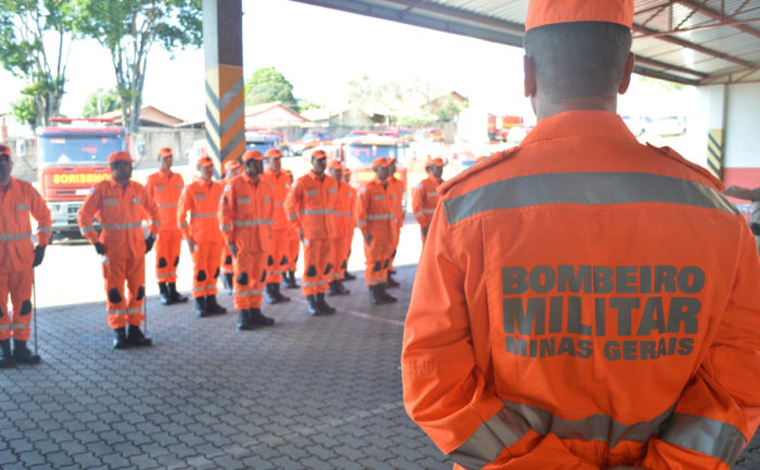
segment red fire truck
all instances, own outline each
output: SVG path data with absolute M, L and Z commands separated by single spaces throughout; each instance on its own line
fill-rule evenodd
M 488 136 L 491 141 L 507 141 L 509 132 L 510 129 L 523 123 L 523 118 L 515 115 L 500 115 L 488 114 Z
M 90 189 L 96 183 L 107 179 L 111 176 L 107 155 L 118 150 L 127 150 L 128 146 L 126 131 L 121 127 L 108 125 L 109 121 L 98 119 L 82 119 L 52 118 L 54 125 L 38 129 L 36 137 L 38 181 L 41 193 L 51 211 L 54 232 L 78 232 L 77 213 Z

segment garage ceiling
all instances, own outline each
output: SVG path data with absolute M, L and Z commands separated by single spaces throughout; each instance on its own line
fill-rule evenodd
M 636 73 L 691 85 L 703 86 L 724 83 L 730 84 L 760 82 L 760 0 L 634 0 L 635 7 L 633 51 L 637 57 Z M 528 0 L 293 0 L 299 2 L 476 38 L 513 46 L 521 47 Z

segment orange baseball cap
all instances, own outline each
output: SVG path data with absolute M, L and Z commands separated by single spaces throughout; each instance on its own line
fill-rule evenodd
M 329 162 L 328 168 L 333 169 L 341 170 L 344 168 L 339 160 L 333 160 Z
M 10 159 L 11 155 L 11 149 L 6 145 L 0 144 L 0 155 L 7 155 Z
M 108 157 L 108 163 L 114 163 L 120 161 L 131 162 L 135 161 L 130 156 L 129 152 L 125 151 L 118 151 L 111 153 Z
M 259 161 L 263 160 L 263 158 L 261 154 L 258 150 L 247 150 L 243 155 L 242 159 L 244 163 L 248 161 L 249 160 L 259 160 Z
M 445 165 L 444 161 L 439 157 L 434 158 L 430 157 L 428 157 L 426 161 L 425 166 L 426 168 L 432 165 L 441 167 Z
M 224 171 L 239 169 L 242 165 L 235 159 L 225 162 L 224 167 Z
M 390 160 L 386 158 L 382 157 L 375 158 L 372 162 L 371 166 L 374 167 L 376 166 L 387 167 L 390 165 Z
M 631 28 L 632 26 L 634 9 L 633 0 L 530 0 L 525 25 L 526 31 L 538 27 L 551 24 L 577 22 L 603 22 L 619 24 Z
M 173 156 L 173 152 L 171 148 L 167 147 L 164 147 L 159 149 L 158 154 L 159 156 L 164 157 L 168 157 Z
M 351 172 L 350 168 L 346 167 L 343 167 L 342 171 L 344 176 L 346 175 L 350 175 L 351 173 Z
M 282 157 L 282 153 L 279 149 L 275 148 L 269 148 L 265 153 L 265 157 L 268 158 L 280 158 Z
M 213 160 L 208 156 L 201 156 L 197 161 L 197 165 L 205 167 L 212 166 L 213 166 Z
M 321 150 L 317 150 L 312 153 L 311 156 L 313 158 L 315 157 L 319 159 L 325 158 L 327 157 L 326 153 L 323 150 L 319 149 Z

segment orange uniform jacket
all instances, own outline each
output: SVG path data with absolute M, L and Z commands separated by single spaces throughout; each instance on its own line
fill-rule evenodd
M 336 236 L 335 217 L 333 212 L 338 203 L 337 184 L 336 180 L 326 175 L 320 180 L 313 171 L 299 178 L 285 200 L 285 210 L 289 221 L 297 231 L 302 231 L 305 239 L 328 239 Z
M 461 468 L 508 469 L 595 469 L 621 464 L 651 469 L 729 469 L 758 426 L 760 415 L 760 263 L 749 228 L 734 206 L 721 195 L 721 184 L 705 171 L 666 148 L 660 149 L 640 145 L 619 116 L 604 111 L 573 111 L 542 119 L 517 149 L 493 156 L 441 187 L 442 201 L 435 213 L 417 272 L 405 328 L 402 357 L 404 400 L 408 413 Z
M 433 176 L 429 176 L 418 184 L 413 191 L 412 209 L 415 218 L 421 227 L 428 227 L 431 223 L 434 211 L 439 199 L 439 195 L 436 189 L 443 181 Z
M 185 187 L 179 200 L 178 217 L 177 223 L 185 239 L 191 239 L 196 243 L 222 241 L 218 220 L 218 210 L 224 187 L 220 182 L 208 181 L 199 179 Z M 187 222 L 187 215 L 190 211 L 190 223 Z
M 395 239 L 398 221 L 398 211 L 396 200 L 390 196 L 397 194 L 389 181 L 385 186 L 380 180 L 376 178 L 369 182 L 359 191 L 356 201 L 355 210 L 356 224 L 364 235 L 369 232 L 375 240 L 388 242 Z
M 6 193 L 0 190 L 0 252 L 0 273 L 7 273 L 31 270 L 34 259 L 34 249 L 31 239 L 30 213 L 38 222 L 37 236 L 39 245 L 46 246 L 50 240 L 51 232 L 51 214 L 44 201 L 30 183 L 12 177 Z
M 184 181 L 181 175 L 173 172 L 167 173 L 160 170 L 148 176 L 145 187 L 151 197 L 159 209 L 159 219 L 161 223 L 160 231 L 169 230 L 178 230 L 177 221 L 177 214 L 178 202 L 184 186 Z
M 293 178 L 292 173 L 288 170 L 283 169 L 277 174 L 267 169 L 263 173 L 262 178 L 266 180 L 272 185 L 274 201 L 274 221 L 273 230 L 283 230 L 291 228 L 285 215 L 284 202 L 289 191 L 292 185 Z
M 335 212 L 336 237 L 347 236 L 351 234 L 355 227 L 354 211 L 356 195 L 356 191 L 347 183 L 340 181 L 338 184 L 338 197 Z
M 392 203 L 396 205 L 395 210 L 397 221 L 397 231 L 403 226 L 404 212 L 404 204 L 405 188 L 403 182 L 391 175 L 387 180 L 392 192 L 391 197 Z
M 273 190 L 269 182 L 260 177 L 257 184 L 247 174 L 243 173 L 232 179 L 225 188 L 218 213 L 219 221 L 225 243 L 234 243 L 239 251 L 261 252 L 268 253 L 271 245 L 270 230 L 273 224 Z
M 125 188 L 112 178 L 95 184 L 81 207 L 77 217 L 82 234 L 92 243 L 99 241 L 105 246 L 109 257 L 130 258 L 145 256 L 145 237 L 141 228 L 141 223 L 147 214 L 150 221 L 148 225 L 149 233 L 157 235 L 160 223 L 158 219 L 158 209 L 142 185 L 134 181 L 129 181 Z M 96 216 L 103 230 L 99 238 L 91 223 Z

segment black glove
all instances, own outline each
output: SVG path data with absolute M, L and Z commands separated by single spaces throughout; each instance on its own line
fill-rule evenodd
M 155 241 L 155 236 L 153 235 L 149 235 L 145 240 L 146 246 L 145 254 L 146 252 L 146 254 L 151 251 Z
M 33 264 L 33 268 L 34 268 L 40 265 L 43 262 L 46 246 L 37 245 L 34 250 L 35 256 Z
M 422 233 L 424 237 L 427 237 L 429 230 L 429 226 L 427 227 L 422 228 Z
M 95 251 L 96 249 L 97 254 L 102 255 L 104 255 L 106 252 L 104 245 L 100 242 L 99 241 L 94 243 Z

